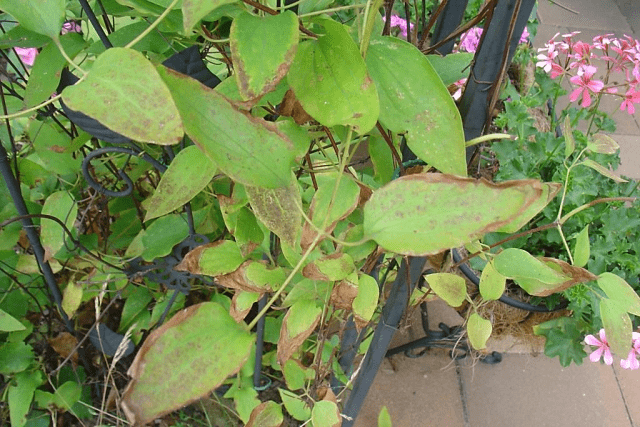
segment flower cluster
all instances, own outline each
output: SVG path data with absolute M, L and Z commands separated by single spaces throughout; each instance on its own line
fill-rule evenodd
M 407 21 L 397 15 L 391 15 L 390 20 L 390 28 L 397 28 L 400 30 L 399 34 L 404 37 L 406 37 L 408 33 Z M 411 23 L 409 27 L 410 30 L 413 30 L 413 24 Z M 384 15 L 382 20 L 386 22 L 386 18 Z
M 635 114 L 635 104 L 640 103 L 640 42 L 628 36 L 619 39 L 610 34 L 596 36 L 591 43 L 580 41 L 575 37 L 579 32 L 562 35 L 562 40 L 555 41 L 560 34 L 556 34 L 543 48 L 538 49 L 537 61 L 536 65 L 544 70 L 553 79 L 560 77 L 569 76 L 569 82 L 574 86 L 569 98 L 572 103 L 581 98 L 581 106 L 587 109 L 592 103 L 592 95 L 600 96 L 605 93 L 621 99 L 620 110 Z M 594 77 L 598 70 L 595 64 L 597 59 L 605 62 L 604 78 L 600 80 Z M 623 79 L 623 83 L 609 83 L 612 73 L 620 74 Z
M 592 335 L 587 335 L 584 340 L 586 344 L 597 347 L 590 355 L 589 357 L 592 362 L 599 362 L 602 357 L 606 365 L 612 365 L 613 359 L 609 344 L 606 338 L 605 330 L 602 328 L 599 332 L 599 339 Z M 632 345 L 626 359 L 622 359 L 620 362 L 620 366 L 625 369 L 635 370 L 640 368 L 640 362 L 636 356 L 640 356 L 640 332 L 632 332 Z

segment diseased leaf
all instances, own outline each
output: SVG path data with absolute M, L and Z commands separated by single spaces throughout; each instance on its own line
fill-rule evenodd
M 274 189 L 267 189 L 256 187 L 247 186 L 245 187 L 249 202 L 255 215 L 266 227 L 280 238 L 284 242 L 293 247 L 296 243 L 299 237 L 302 226 L 302 217 L 300 209 L 302 207 L 302 203 L 298 184 L 296 180 L 291 180 L 288 186 Z
M 314 21 L 324 27 L 326 33 L 319 36 L 317 40 L 308 40 L 299 45 L 297 53 L 287 76 L 287 81 L 306 112 L 322 124 L 328 127 L 338 125 L 351 126 L 360 134 L 366 133 L 375 126 L 379 113 L 379 105 L 376 87 L 367 73 L 367 68 L 357 46 L 343 25 L 327 18 Z
M 486 343 L 492 332 L 492 325 L 490 321 L 483 318 L 475 312 L 470 315 L 467 325 L 467 332 L 469 341 L 474 349 L 479 350 L 486 348 Z
M 295 302 L 289 309 L 284 318 L 279 340 L 277 347 L 277 360 L 282 367 L 284 364 L 311 334 L 319 322 L 322 313 L 322 309 L 316 305 L 315 301 L 302 299 Z
M 291 182 L 291 171 L 295 158 L 295 145 L 286 134 L 280 132 L 275 124 L 240 112 L 225 98 L 214 90 L 208 88 L 192 78 L 159 65 L 158 72 L 171 91 L 188 135 L 201 150 L 214 161 L 220 170 L 236 181 L 245 185 L 264 188 L 276 188 L 289 186 Z
M 546 265 L 540 260 L 534 257 L 524 250 L 515 248 L 507 248 L 498 254 L 493 261 L 495 269 L 501 274 L 506 277 L 514 279 L 534 279 L 540 282 L 548 284 L 558 284 L 565 281 L 567 277 Z
M 568 158 L 575 150 L 575 140 L 573 136 L 573 129 L 571 125 L 571 118 L 567 115 L 564 120 L 562 129 L 565 140 L 565 158 Z
M 374 240 L 385 249 L 396 253 L 408 255 L 424 255 L 435 254 L 443 250 L 462 245 L 502 226 L 522 214 L 530 205 L 543 196 L 543 185 L 539 181 L 531 180 L 512 181 L 495 184 L 482 179 L 478 180 L 443 174 L 417 174 L 401 177 L 375 191 L 364 207 L 364 228 L 365 236 Z
M 632 342 L 632 324 L 630 318 L 625 309 L 619 302 L 605 298 L 600 301 L 600 314 L 605 331 L 607 339 L 612 351 L 617 355 L 624 358 L 628 355 Z
M 426 276 L 426 281 L 434 292 L 448 304 L 453 307 L 457 307 L 461 305 L 467 297 L 466 284 L 464 279 L 457 275 L 450 273 L 434 273 Z
M 304 267 L 302 272 L 304 276 L 313 280 L 336 281 L 344 279 L 356 269 L 352 258 L 346 253 L 337 252 L 333 254 L 325 256 L 315 260 Z
M 640 317 L 640 297 L 632 287 L 623 279 L 613 273 L 605 272 L 600 275 L 597 279 L 597 282 L 600 288 L 604 291 L 608 298 L 615 302 L 623 309 L 627 312 Z
M 216 281 L 222 286 L 245 291 L 262 293 L 269 292 L 278 288 L 285 281 L 285 273 L 280 267 L 270 268 L 266 261 L 260 261 L 248 260 L 233 272 L 215 277 Z
M 357 296 L 358 292 L 358 278 L 357 273 L 353 272 L 343 280 L 333 286 L 330 298 L 329 303 L 337 309 L 351 310 L 353 302 Z
M 613 172 L 596 162 L 590 159 L 585 159 L 580 162 L 580 164 L 590 167 L 602 175 L 619 183 L 629 182 L 628 181 L 620 177 Z
M 251 309 L 254 303 L 257 302 L 261 294 L 256 292 L 236 291 L 233 296 L 231 303 L 230 311 L 230 315 L 238 322 L 240 322 L 244 319 Z
M 178 271 L 187 271 L 193 274 L 199 274 L 211 276 L 217 276 L 233 272 L 241 265 L 244 259 L 236 243 L 230 240 L 222 240 L 199 246 L 187 253 L 183 259 L 174 269 Z
M 460 115 L 447 89 L 427 58 L 413 45 L 394 37 L 378 37 L 371 40 L 366 59 L 367 67 L 377 88 L 380 101 L 380 123 L 394 133 L 405 133 L 409 148 L 421 159 L 445 173 L 466 176 L 465 140 Z
M 592 151 L 597 153 L 604 154 L 616 154 L 620 147 L 615 140 L 609 136 L 601 133 L 598 133 L 590 136 L 587 142 L 587 148 Z
M 235 77 L 240 94 L 245 101 L 249 100 L 254 101 L 258 99 L 266 93 L 274 90 L 279 81 L 285 76 L 294 58 L 298 43 L 298 20 L 296 14 L 290 11 L 285 11 L 277 15 L 256 16 L 245 12 L 236 17 L 232 23 L 230 31 L 230 47 L 234 63 Z
M 220 304 L 212 302 L 205 302 L 180 311 L 166 323 L 151 333 L 140 349 L 128 372 L 132 379 L 125 390 L 121 405 L 129 422 L 138 425 L 142 425 L 160 416 L 192 402 L 206 395 L 216 388 L 228 377 L 238 372 L 248 359 L 254 342 L 254 337 L 246 328 L 245 324 L 238 324 Z M 173 369 L 165 369 L 169 365 Z
M 55 40 L 58 39 L 65 18 L 66 0 L 43 0 L 37 1 L 11 0 L 0 0 L 0 9 L 12 15 L 24 28 L 40 34 L 45 35 Z
M 65 288 L 63 293 L 62 308 L 69 318 L 72 318 L 79 307 L 82 301 L 83 291 L 83 285 L 75 282 L 69 282 Z
M 590 257 L 590 253 L 589 232 L 588 234 L 589 224 L 578 234 L 574 247 L 573 256 L 574 261 L 574 265 L 578 267 L 584 267 L 587 263 Z
M 270 400 L 270 401 L 263 402 L 255 408 L 254 408 L 246 425 L 246 427 L 279 427 L 283 424 L 284 420 L 281 406 L 275 402 Z
M 203 190 L 216 173 L 216 165 L 195 146 L 189 146 L 177 154 L 170 164 L 167 170 L 163 173 L 157 188 L 151 197 L 145 204 L 147 211 L 144 221 L 164 215 L 180 208 Z
M 184 133 L 179 112 L 169 91 L 153 65 L 141 53 L 131 49 L 113 47 L 101 54 L 96 60 L 89 74 L 85 80 L 63 89 L 63 100 L 70 109 L 83 113 L 115 132 L 137 141 L 163 145 L 171 145 L 180 142 Z
M 560 183 L 541 183 L 542 195 L 538 198 L 526 209 L 512 221 L 496 230 L 497 232 L 511 233 L 515 233 L 527 224 L 553 200 L 562 187 Z
M 78 208 L 75 201 L 69 192 L 65 191 L 60 191 L 52 194 L 47 198 L 42 209 L 42 214 L 52 216 L 59 219 L 70 231 L 73 227 L 77 216 Z M 41 224 L 41 239 L 42 245 L 45 251 L 44 260 L 47 261 L 54 256 L 63 246 L 66 238 L 66 234 L 62 227 L 56 222 L 49 219 L 43 218 Z
M 480 278 L 479 289 L 482 296 L 485 300 L 498 300 L 504 292 L 506 284 L 506 277 L 498 272 L 493 265 L 493 260 L 485 265 Z

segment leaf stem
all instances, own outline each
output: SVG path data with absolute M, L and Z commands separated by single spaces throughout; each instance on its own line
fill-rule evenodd
M 374 23 L 377 12 L 383 4 L 384 0 L 369 0 L 366 5 L 363 18 L 364 26 L 360 46 L 360 51 L 363 58 L 366 58 L 366 55 L 370 41 Z
M 363 3 L 361 4 L 357 4 L 337 7 L 329 9 L 311 12 L 304 14 L 299 15 L 299 18 L 303 18 L 324 14 L 326 14 L 338 11 L 345 10 L 361 8 L 366 7 L 367 3 Z
M 19 117 L 31 112 L 35 111 L 60 99 L 62 95 L 59 94 L 42 103 L 28 109 L 17 112 L 12 114 L 4 115 L 0 115 L 0 119 L 11 119 Z
M 57 38 L 53 39 L 54 45 L 55 44 L 60 52 L 67 62 L 73 66 L 75 70 L 76 69 L 81 72 L 83 76 L 87 76 L 87 72 L 85 71 L 70 58 L 66 52 L 59 39 Z
M 158 26 L 163 19 L 172 11 L 173 7 L 177 4 L 179 0 L 173 0 L 167 7 L 163 13 L 147 28 L 135 38 L 124 47 L 127 48 L 131 48 L 145 37 Z
M 466 147 L 468 147 L 485 142 L 492 140 L 510 139 L 515 140 L 514 136 L 508 134 L 492 133 L 494 134 L 483 135 L 479 137 L 473 139 L 466 142 Z

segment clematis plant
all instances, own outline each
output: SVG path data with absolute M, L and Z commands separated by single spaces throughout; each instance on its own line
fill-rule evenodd
M 585 337 L 584 342 L 588 345 L 597 348 L 590 354 L 589 359 L 593 362 L 599 362 L 602 358 L 606 365 L 613 365 L 613 358 L 609 344 L 607 340 L 605 330 L 601 328 L 597 337 L 590 334 Z M 637 357 L 640 356 L 640 332 L 632 332 L 632 345 L 629 351 L 627 358 L 620 361 L 620 366 L 624 369 L 628 369 L 633 370 L 640 369 L 640 362 Z

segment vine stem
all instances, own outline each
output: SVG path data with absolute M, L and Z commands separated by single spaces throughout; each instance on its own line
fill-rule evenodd
M 4 115 L 0 115 L 0 119 L 11 119 L 19 117 L 31 112 L 35 111 L 60 99 L 62 95 L 59 94 L 42 103 L 28 109 L 17 112 L 12 114 Z
M 135 38 L 124 47 L 126 48 L 130 48 L 139 42 L 158 26 L 163 19 L 171 12 L 173 8 L 180 0 L 173 0 L 167 7 L 163 13 L 147 28 Z
M 83 76 L 87 76 L 87 72 L 85 71 L 70 58 L 66 52 L 59 39 L 60 38 L 56 38 L 52 40 L 62 55 L 69 64 L 70 64 L 76 69 L 81 72 Z
M 367 4 L 363 3 L 362 4 L 358 4 L 352 5 L 342 6 L 329 9 L 311 12 L 304 14 L 299 15 L 298 14 L 299 18 L 303 18 L 324 14 L 326 14 L 343 10 L 355 9 L 360 8 L 366 7 Z
M 366 58 L 366 55 L 370 41 L 374 23 L 375 19 L 375 14 L 382 6 L 384 0 L 368 0 L 365 7 L 363 20 L 364 22 L 364 26 L 360 46 L 360 51 L 363 59 Z
M 489 141 L 494 140 L 509 139 L 514 140 L 515 138 L 514 136 L 507 134 L 494 133 L 480 136 L 476 138 L 470 140 L 465 143 L 466 147 L 468 147 Z

